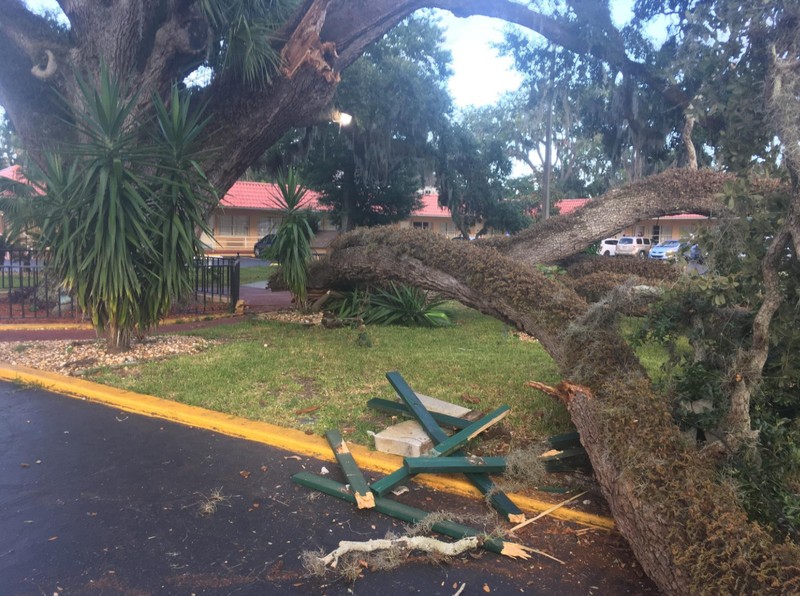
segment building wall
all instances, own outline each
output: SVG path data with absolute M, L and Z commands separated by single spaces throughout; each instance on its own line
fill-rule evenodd
M 614 236 L 618 238 L 624 236 L 639 236 L 649 238 L 655 243 L 673 239 L 679 240 L 691 238 L 700 229 L 714 224 L 714 220 L 698 217 L 694 218 L 671 218 L 667 217 L 642 221 L 626 228 Z
M 220 255 L 231 254 L 252 254 L 254 244 L 265 235 L 276 232 L 282 220 L 281 214 L 276 211 L 227 208 L 214 210 L 209 220 L 209 225 L 214 235 L 213 239 L 204 234 L 200 239 L 209 247 L 207 252 Z M 331 224 L 328 215 L 322 214 L 320 222 L 320 231 L 327 231 L 337 229 Z

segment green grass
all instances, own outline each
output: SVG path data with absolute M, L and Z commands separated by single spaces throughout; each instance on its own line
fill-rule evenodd
M 651 338 L 647 338 L 633 348 L 636 354 L 651 380 L 657 385 L 668 380 L 669 373 L 665 368 L 670 356 L 668 349 L 663 343 Z M 643 324 L 643 320 L 632 317 L 622 317 L 620 327 L 622 336 L 630 341 L 639 333 Z M 691 347 L 687 337 L 680 337 L 676 343 L 675 349 L 678 355 L 682 355 L 688 358 L 691 356 Z
M 504 324 L 458 305 L 455 310 L 457 324 L 451 328 L 430 329 L 394 327 L 367 327 L 372 347 L 361 346 L 357 329 L 327 329 L 270 321 L 250 321 L 200 330 L 193 333 L 221 343 L 201 354 L 130 367 L 125 371 L 100 372 L 92 379 L 110 385 L 249 418 L 323 434 L 328 429 L 346 430 L 346 439 L 371 446 L 368 431 L 379 432 L 392 421 L 388 415 L 367 409 L 366 402 L 371 397 L 395 398 L 385 376 L 386 371 L 399 370 L 415 391 L 486 412 L 506 403 L 512 410 L 501 431 L 485 441 L 484 447 L 491 451 L 493 443 L 522 445 L 571 429 L 567 410 L 550 398 L 524 386 L 525 381 L 533 379 L 552 384 L 560 381 L 555 365 L 538 343 L 520 341 Z M 313 412 L 297 413 L 307 408 L 319 408 Z
M 242 285 L 262 281 L 266 281 L 276 266 L 272 265 L 265 265 L 261 266 L 242 268 L 240 270 L 240 284 Z

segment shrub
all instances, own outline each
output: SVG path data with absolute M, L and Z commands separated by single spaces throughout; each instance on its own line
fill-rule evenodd
M 384 288 L 358 289 L 345 293 L 330 304 L 329 311 L 337 318 L 346 322 L 355 322 L 360 321 L 365 324 L 384 325 L 400 325 L 422 327 L 440 327 L 452 324 L 450 316 L 446 311 L 440 308 L 445 301 L 439 297 L 417 288 L 400 284 L 391 283 Z

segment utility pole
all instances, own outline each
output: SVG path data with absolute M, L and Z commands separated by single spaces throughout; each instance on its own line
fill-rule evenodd
M 546 138 L 545 157 L 543 181 L 544 219 L 550 218 L 550 201 L 552 157 L 552 131 L 554 100 L 554 88 L 555 61 L 556 57 L 554 48 L 551 55 L 551 68 L 548 92 L 548 110 L 546 124 Z

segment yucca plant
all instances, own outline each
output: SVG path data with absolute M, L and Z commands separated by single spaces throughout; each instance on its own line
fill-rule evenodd
M 386 288 L 374 290 L 371 294 L 370 299 L 363 318 L 365 324 L 418 326 L 425 327 L 440 327 L 452 324 L 451 320 L 447 312 L 440 308 L 444 300 L 421 289 L 391 282 Z
M 40 181 L 45 194 L 31 200 L 34 210 L 29 216 L 40 231 L 38 242 L 40 251 L 47 254 L 48 264 L 76 296 L 80 307 L 89 314 L 97 331 L 106 335 L 108 348 L 114 352 L 129 349 L 133 332 L 147 333 L 169 310 L 172 301 L 188 288 L 193 258 L 202 251 L 195 230 L 206 230 L 203 213 L 215 194 L 196 161 L 199 130 L 203 123 L 188 111 L 187 103 L 174 88 L 168 106 L 155 96 L 156 113 L 150 123 L 136 123 L 135 130 L 128 118 L 136 102 L 136 94 L 130 95 L 103 67 L 96 87 L 77 77 L 86 108 L 74 123 L 80 143 L 59 146 L 59 151 L 46 154 L 44 167 L 27 178 Z M 141 129 L 153 131 L 150 139 L 142 139 Z
M 326 306 L 326 311 L 330 312 L 335 318 L 345 323 L 352 324 L 363 320 L 364 314 L 369 305 L 370 295 L 369 289 L 361 290 L 357 288 L 354 290 L 342 293 L 337 293 L 334 298 L 329 301 Z
M 272 245 L 267 254 L 268 258 L 278 263 L 283 277 L 298 306 L 303 308 L 307 293 L 308 268 L 312 257 L 311 243 L 315 234 L 309 220 L 309 212 L 301 206 L 308 191 L 302 184 L 295 169 L 290 168 L 277 179 L 276 183 L 280 192 L 279 202 L 281 202 L 282 220 Z

